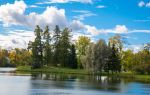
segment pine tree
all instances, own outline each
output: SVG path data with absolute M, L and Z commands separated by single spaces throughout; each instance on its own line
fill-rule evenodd
M 44 54 L 44 64 L 46 65 L 50 65 L 51 62 L 52 64 L 52 55 L 51 42 L 51 37 L 49 32 L 49 28 L 47 25 L 43 34 L 45 43 L 44 41 L 44 52 L 43 50 Z
M 61 63 L 60 58 L 60 42 L 61 32 L 58 25 L 57 24 L 54 30 L 53 41 L 54 42 L 53 47 L 54 51 L 53 62 L 55 66 L 56 66 Z
M 111 52 L 108 60 L 108 71 L 109 69 L 112 73 L 116 72 L 116 73 L 121 71 L 121 63 L 118 52 L 119 51 L 115 48 L 115 44 L 113 43 L 111 48 Z
M 71 48 L 69 59 L 69 67 L 73 68 L 77 68 L 77 59 L 75 45 L 73 44 L 72 43 Z
M 64 67 L 68 66 L 69 62 L 68 58 L 69 58 L 70 44 L 70 32 L 68 28 L 65 28 L 62 33 L 61 35 L 60 46 L 60 52 L 61 56 L 60 54 L 61 65 Z
M 41 68 L 43 65 L 43 50 L 42 35 L 42 29 L 40 29 L 40 28 L 37 24 L 35 31 L 34 32 L 36 37 L 35 38 L 34 42 L 30 42 L 28 46 L 28 49 L 31 49 L 32 53 L 33 62 L 32 67 L 33 68 Z

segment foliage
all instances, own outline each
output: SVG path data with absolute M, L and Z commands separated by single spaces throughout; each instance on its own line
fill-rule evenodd
M 43 34 L 44 43 L 43 41 L 44 45 L 43 52 L 44 61 L 44 65 L 52 65 L 52 59 L 53 55 L 52 57 L 53 53 L 52 55 L 52 49 L 51 40 L 52 40 L 50 35 L 49 28 L 47 25 Z
M 71 48 L 70 44 L 71 46 L 70 41 L 70 30 L 67 28 L 65 28 L 61 34 L 60 43 L 60 48 L 59 46 L 60 50 L 60 53 L 59 51 L 60 55 L 60 59 L 59 57 L 61 65 L 61 66 L 66 67 L 70 65 L 68 65 L 69 63 L 69 53 Z
M 54 54 L 53 60 L 54 66 L 56 66 L 61 63 L 60 56 L 61 56 L 60 49 L 60 41 L 61 35 L 61 31 L 58 25 L 56 25 L 56 26 L 53 33 L 54 33 L 53 38 L 53 43 L 54 41 L 53 48 L 54 51 L 53 56 Z
M 84 59 L 85 55 L 86 55 L 86 51 L 88 48 L 91 42 L 90 38 L 85 36 L 79 36 L 75 44 L 77 51 L 78 62 L 78 66 L 79 68 L 83 68 L 85 65 L 82 59 Z
M 109 69 L 113 74 L 113 72 L 117 72 L 116 73 L 121 71 L 121 62 L 118 51 L 117 50 L 116 48 L 115 50 L 115 44 L 112 44 L 111 51 L 111 52 L 108 58 L 108 70 L 107 70 L 109 74 Z
M 77 59 L 75 45 L 73 43 L 71 46 L 71 50 L 69 56 L 69 67 L 73 68 L 77 68 Z
M 35 31 L 34 32 L 36 37 L 35 38 L 34 42 L 29 42 L 28 50 L 29 49 L 31 49 L 32 53 L 32 55 L 33 61 L 32 68 L 39 68 L 43 67 L 43 47 L 42 36 L 42 32 L 43 32 L 41 28 L 37 25 Z
M 32 68 L 42 68 L 44 66 L 50 66 L 67 67 L 76 68 L 77 61 L 76 60 L 76 54 L 75 47 L 70 45 L 72 45 L 70 38 L 72 37 L 70 35 L 71 31 L 67 28 L 63 29 L 63 31 L 62 32 L 59 28 L 59 26 L 56 26 L 53 32 L 54 33 L 50 33 L 49 31 L 49 27 L 47 25 L 44 32 L 43 31 L 38 25 L 35 30 L 35 34 L 36 38 L 35 38 L 34 42 L 29 42 L 28 49 L 30 49 L 32 53 L 33 63 Z M 53 34 L 55 35 L 50 35 Z
M 33 42 L 30 41 L 28 44 L 28 48 L 26 49 L 20 49 L 18 48 L 11 50 L 0 49 L 0 66 L 26 66 L 34 68 L 30 70 L 37 69 L 47 68 L 51 69 L 51 67 L 62 68 L 72 68 L 74 69 L 81 68 L 91 73 L 101 73 L 99 74 L 105 73 L 109 74 L 109 72 L 116 73 L 125 72 L 129 72 L 141 74 L 150 74 L 150 44 L 145 44 L 141 50 L 137 52 L 133 52 L 132 50 L 123 50 L 124 42 L 121 36 L 120 35 L 116 35 L 110 38 L 108 42 L 105 42 L 105 40 L 101 39 L 96 42 L 91 42 L 90 38 L 85 36 L 79 36 L 77 40 L 75 42 L 71 40 L 71 30 L 67 28 L 61 29 L 56 25 L 55 29 L 51 32 L 48 26 L 45 27 L 45 30 L 43 30 L 38 26 L 37 25 L 34 31 L 35 35 L 35 38 Z

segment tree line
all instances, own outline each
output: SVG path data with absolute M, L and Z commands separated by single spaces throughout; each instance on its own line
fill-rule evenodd
M 36 27 L 34 31 L 35 37 L 34 41 L 30 41 L 27 49 L 15 49 L 10 51 L 2 49 L 0 51 L 0 66 L 23 66 L 28 65 L 32 67 L 32 69 L 45 67 L 49 66 L 50 67 L 56 67 L 80 69 L 84 69 L 89 71 L 92 73 L 103 73 L 101 72 L 114 73 L 125 72 L 129 71 L 138 73 L 143 74 L 150 74 L 150 44 L 145 44 L 141 50 L 137 52 L 136 53 L 129 49 L 125 51 L 126 50 L 123 50 L 124 45 L 124 41 L 123 41 L 121 36 L 120 35 L 116 35 L 109 38 L 108 42 L 102 39 L 100 39 L 96 42 L 92 42 L 90 38 L 86 36 L 79 36 L 77 40 L 76 41 L 72 41 L 72 39 L 71 30 L 67 28 L 61 29 L 56 25 L 55 29 L 52 32 L 47 25 L 44 30 L 37 26 Z
M 56 26 L 53 32 L 51 32 L 50 33 L 49 28 L 47 25 L 44 31 L 38 26 L 37 26 L 34 32 L 35 34 L 35 39 L 32 43 L 31 40 L 28 45 L 28 50 L 31 50 L 32 54 L 33 64 L 32 63 L 32 68 L 40 68 L 44 66 L 55 66 L 64 67 L 77 68 L 77 64 L 76 59 L 77 61 L 76 54 L 75 46 L 72 42 L 71 44 L 71 36 L 70 34 L 71 32 L 72 31 L 67 28 L 60 30 L 59 26 Z
M 80 36 L 76 42 L 76 46 L 78 53 L 77 51 L 78 61 L 78 67 L 83 68 L 90 71 L 94 73 L 98 72 L 100 73 L 105 72 L 110 73 L 108 72 L 114 73 L 121 72 L 121 57 L 120 55 L 122 47 L 121 48 L 122 44 L 121 41 L 120 36 L 117 36 L 110 38 L 108 45 L 105 41 L 106 40 L 101 39 L 95 43 L 90 41 L 90 38 L 89 38 L 85 36 Z

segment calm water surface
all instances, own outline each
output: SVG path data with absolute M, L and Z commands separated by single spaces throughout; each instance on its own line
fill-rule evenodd
M 150 95 L 150 83 L 146 82 L 140 82 L 133 79 L 123 79 L 116 77 L 97 76 L 77 75 L 72 75 L 52 74 L 18 74 L 7 72 L 4 72 L 0 73 L 0 95 Z M 0 70 L 1 72 L 1 67 Z M 5 70 L 6 71 L 9 69 Z

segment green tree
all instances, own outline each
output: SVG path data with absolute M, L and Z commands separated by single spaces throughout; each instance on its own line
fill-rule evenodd
M 8 50 L 2 49 L 0 52 L 0 66 L 5 67 L 9 65 L 10 64 L 8 56 L 9 54 L 8 55 Z
M 97 72 L 95 68 L 95 64 L 94 51 L 94 45 L 95 47 L 94 43 L 92 43 L 87 47 L 86 54 L 86 55 L 82 57 L 82 63 L 85 63 L 83 65 L 86 70 L 92 72 L 90 73 L 94 73 Z
M 116 73 L 121 71 L 121 62 L 118 52 L 115 48 L 115 44 L 113 44 L 112 43 L 111 52 L 108 58 L 108 72 L 109 74 L 109 69 L 112 73 L 116 72 Z
M 144 50 L 149 56 L 150 52 L 150 43 L 146 43 L 148 44 L 145 44 L 144 49 Z
M 60 43 L 61 33 L 60 29 L 58 25 L 57 24 L 54 30 L 53 40 L 53 44 L 54 42 L 53 47 L 54 52 L 53 61 L 54 65 L 56 66 L 58 66 L 56 65 L 61 63 L 60 56 L 61 55 L 60 50 Z
M 75 45 L 73 44 L 72 43 L 71 48 L 69 58 L 69 67 L 73 68 L 77 68 L 77 59 Z
M 65 28 L 61 34 L 60 45 L 59 49 L 60 47 L 60 52 L 61 56 L 60 54 L 61 65 L 64 67 L 70 66 L 69 65 L 69 59 L 67 58 L 69 58 L 70 44 L 70 36 L 71 38 L 70 33 L 71 31 L 67 28 Z
M 142 50 L 135 54 L 136 58 L 137 58 L 136 61 L 137 64 L 134 66 L 134 70 L 136 73 L 143 74 L 150 74 L 150 59 L 149 61 L 150 57 L 150 45 L 148 44 L 146 44 Z
M 111 53 L 109 53 L 111 54 L 109 55 L 113 57 L 114 56 L 115 57 L 116 55 L 116 59 L 114 58 L 114 62 L 115 60 L 116 62 L 118 57 L 118 63 L 114 65 L 118 65 L 116 66 L 115 67 L 119 66 L 117 67 L 119 68 L 114 68 L 115 70 L 113 71 L 121 71 L 119 70 L 123 67 L 119 67 L 122 66 L 123 62 L 122 64 L 123 54 L 122 55 L 123 51 L 122 48 L 123 50 L 123 45 L 124 41 L 123 41 L 121 36 L 120 35 L 116 35 L 110 38 L 109 39 L 109 43 L 108 44 L 110 48 Z M 113 53 L 114 51 L 114 55 Z
M 122 66 L 123 64 L 122 68 L 123 66 L 123 71 L 133 71 L 133 67 L 136 65 L 134 60 L 134 56 L 135 56 L 132 50 L 125 50 L 127 51 L 123 51 Z
M 102 70 L 104 70 L 104 67 L 107 62 L 108 54 L 108 47 L 105 41 L 101 39 L 95 44 L 94 51 L 94 58 L 96 66 L 95 65 L 96 71 L 100 71 L 101 74 Z
M 41 68 L 43 65 L 43 49 L 42 34 L 43 32 L 41 28 L 37 25 L 35 31 L 34 30 L 35 35 L 35 39 L 34 42 L 29 42 L 28 47 L 28 49 L 31 49 L 32 53 L 33 62 L 32 66 L 33 70 L 35 68 Z
M 49 28 L 47 25 L 43 34 L 44 38 L 43 36 L 45 42 L 44 43 L 44 51 L 43 49 L 44 55 L 44 64 L 46 65 L 50 65 L 51 62 L 52 64 L 52 49 L 51 42 L 51 38 L 49 30 Z
M 76 45 L 77 52 L 78 66 L 80 68 L 84 68 L 82 67 L 86 65 L 84 63 L 86 62 L 82 62 L 84 61 L 85 54 L 86 56 L 86 51 L 89 46 L 91 42 L 89 37 L 83 36 L 79 36 L 77 41 L 76 42 L 75 46 Z M 82 59 L 83 59 L 84 60 L 82 60 Z
M 86 54 L 84 58 L 85 62 L 84 60 L 85 64 L 84 62 L 85 66 L 83 67 L 85 68 L 91 72 L 94 73 L 100 72 L 101 74 L 102 72 L 103 71 L 107 68 L 105 68 L 109 54 L 108 56 L 109 52 L 108 54 L 108 47 L 105 41 L 101 39 L 95 44 L 94 43 L 90 44 L 90 45 L 87 49 Z
M 123 48 L 123 45 L 124 41 L 123 41 L 121 36 L 120 35 L 116 35 L 110 38 L 109 39 L 109 46 L 112 47 L 114 43 L 115 47 L 114 45 L 115 48 L 115 50 L 116 48 L 118 52 L 121 53 Z

